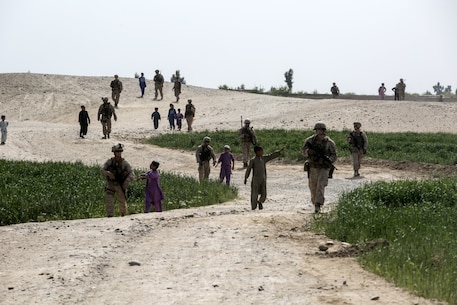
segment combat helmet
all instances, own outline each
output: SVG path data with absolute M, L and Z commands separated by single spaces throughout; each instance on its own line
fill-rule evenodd
M 120 143 L 117 144 L 112 147 L 112 152 L 123 152 L 123 149 L 124 145 Z
M 320 129 L 325 131 L 326 129 L 326 127 L 325 123 L 321 122 L 317 122 L 314 127 L 314 130 Z
M 249 120 L 248 118 L 244 120 L 245 125 L 246 124 L 250 124 L 251 123 L 250 118 Z
M 210 142 L 211 140 L 211 138 L 207 136 L 206 135 L 203 139 L 203 142 Z
M 108 97 L 103 97 L 101 98 L 104 103 L 107 103 L 108 101 Z

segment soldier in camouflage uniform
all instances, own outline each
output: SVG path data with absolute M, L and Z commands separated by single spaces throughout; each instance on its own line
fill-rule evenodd
M 117 121 L 117 118 L 114 107 L 110 104 L 108 98 L 106 97 L 102 97 L 103 103 L 99 108 L 97 118 L 99 119 L 97 120 L 101 122 L 104 137 L 101 139 L 106 139 L 110 137 L 111 129 L 111 117 L 113 116 L 115 121 Z
M 199 180 L 201 182 L 209 179 L 210 169 L 210 160 L 213 159 L 213 166 L 216 165 L 216 157 L 213 148 L 209 145 L 211 140 L 210 137 L 203 137 L 203 143 L 197 147 L 196 154 L 196 160 L 198 164 Z
M 106 178 L 107 182 L 105 187 L 106 199 L 106 210 L 108 218 L 114 216 L 114 197 L 116 194 L 119 206 L 121 216 L 127 215 L 127 188 L 130 182 L 134 180 L 134 173 L 129 163 L 122 157 L 123 145 L 120 143 L 112 147 L 112 151 L 115 155 L 106 161 L 101 170 L 101 175 Z
M 315 208 L 315 213 L 319 213 L 324 203 L 325 199 L 324 194 L 325 188 L 328 184 L 329 177 L 331 177 L 330 170 L 334 168 L 333 165 L 337 158 L 336 147 L 335 142 L 325 135 L 326 129 L 326 125 L 321 122 L 316 123 L 314 129 L 316 134 L 307 138 L 304 143 L 302 150 L 303 154 L 307 159 L 306 164 L 306 169 L 308 172 L 308 183 L 311 194 L 311 201 Z
M 360 176 L 359 171 L 361 164 L 362 159 L 364 154 L 366 154 L 368 147 L 368 139 L 365 133 L 361 129 L 361 122 L 353 122 L 354 129 L 347 137 L 347 141 L 349 144 L 351 153 L 354 172 L 354 177 Z
M 117 108 L 118 106 L 119 101 L 121 92 L 122 92 L 123 88 L 122 82 L 118 79 L 118 75 L 114 75 L 114 78 L 116 78 L 112 81 L 110 85 L 112 89 L 112 98 L 115 104 L 115 106 L 113 107 Z
M 257 138 L 253 129 L 253 127 L 250 127 L 250 123 L 251 123 L 249 119 L 245 119 L 244 122 L 244 126 L 238 130 L 238 135 L 240 139 L 243 156 L 243 167 L 245 168 L 248 166 L 249 156 L 251 144 L 256 145 L 257 145 Z

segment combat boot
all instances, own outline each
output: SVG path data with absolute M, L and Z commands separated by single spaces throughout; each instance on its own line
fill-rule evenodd
M 244 168 L 247 168 L 248 167 L 248 163 L 246 162 L 244 162 L 243 165 Z

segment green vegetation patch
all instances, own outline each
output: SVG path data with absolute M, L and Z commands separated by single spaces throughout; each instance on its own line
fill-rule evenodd
M 372 133 L 368 131 L 369 146 L 368 157 L 394 161 L 407 161 L 446 165 L 452 165 L 457 164 L 457 138 L 456 134 L 440 133 Z M 210 136 L 212 140 L 211 144 L 217 153 L 223 152 L 223 145 L 230 145 L 233 153 L 240 156 L 241 152 L 240 143 L 236 131 L 202 131 L 204 132 L 183 133 L 165 134 L 148 138 L 147 143 L 164 147 L 191 151 L 201 144 L 203 136 Z M 291 162 L 304 161 L 301 150 L 305 139 L 315 132 L 312 130 L 259 129 L 255 131 L 259 141 L 267 153 L 285 146 L 286 148 L 282 156 L 283 160 Z M 334 131 L 328 130 L 327 135 L 335 141 L 339 158 L 350 156 L 349 147 L 346 138 L 351 130 Z
M 417 181 L 375 182 L 343 194 L 340 198 L 335 209 L 328 214 L 316 220 L 315 228 L 322 231 L 331 238 L 356 244 L 381 238 L 387 240 L 389 245 L 367 253 L 360 258 L 361 262 L 370 270 L 392 281 L 397 285 L 408 289 L 428 298 L 435 298 L 447 301 L 451 304 L 457 304 L 457 294 L 454 286 L 457 281 L 457 241 L 455 237 L 457 230 L 457 178 L 445 178 L 437 180 Z
M 101 217 L 105 217 L 105 181 L 100 174 L 100 166 L 86 166 L 81 163 L 72 163 L 50 162 L 42 163 L 22 161 L 10 161 L 0 160 L 0 169 L 2 176 L 0 183 L 0 225 L 6 225 L 31 221 L 62 220 Z M 192 177 L 187 177 L 169 173 L 161 172 L 160 183 L 164 192 L 163 210 L 167 210 L 216 204 L 237 198 L 237 189 L 215 181 L 200 183 Z M 128 202 L 129 214 L 142 213 L 144 209 L 144 181 L 134 181 L 129 185 L 128 193 L 129 197 Z M 137 177 L 140 172 L 136 171 Z

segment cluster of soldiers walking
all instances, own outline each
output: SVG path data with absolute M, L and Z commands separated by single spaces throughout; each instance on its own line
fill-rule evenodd
M 103 139 L 109 139 L 112 129 L 112 120 L 117 121 L 116 109 L 118 109 L 119 102 L 121 94 L 124 88 L 122 81 L 120 81 L 118 75 L 114 75 L 114 80 L 111 81 L 110 85 L 112 93 L 111 97 L 114 103 L 114 107 L 110 102 L 108 97 L 102 97 L 102 104 L 99 106 L 97 114 L 97 120 L 101 122 L 102 126 Z M 90 117 L 83 104 L 79 113 L 78 120 L 80 127 L 80 138 L 85 138 L 88 131 L 88 127 L 91 122 Z M 163 92 L 164 78 L 159 70 L 155 70 L 155 75 L 153 79 L 155 92 L 154 95 L 154 100 L 163 100 L 164 95 Z M 192 104 L 192 100 L 189 98 L 184 116 L 188 126 L 188 131 L 192 131 L 192 125 L 195 114 L 195 108 Z M 181 81 L 179 77 L 174 77 L 174 83 L 173 90 L 176 98 L 176 102 L 179 102 L 181 91 Z M 141 94 L 138 98 L 143 98 L 147 87 L 146 80 L 143 73 L 140 74 L 142 75 L 138 77 Z M 158 108 L 157 106 L 151 116 L 154 123 L 155 129 L 157 129 L 160 118 L 160 114 L 158 114 Z M 178 126 L 180 126 L 180 116 L 175 111 L 172 119 L 177 121 Z M 168 117 L 171 124 L 171 114 L 169 113 Z M 173 124 L 173 130 L 175 125 Z
M 402 77 L 399 82 L 391 89 L 394 93 L 394 100 L 405 100 L 405 93 L 406 85 Z M 384 83 L 381 83 L 381 85 L 378 89 L 378 94 L 381 100 L 384 100 L 387 89 Z M 330 90 L 333 98 L 337 98 L 340 94 L 340 91 L 338 87 L 334 81 Z

